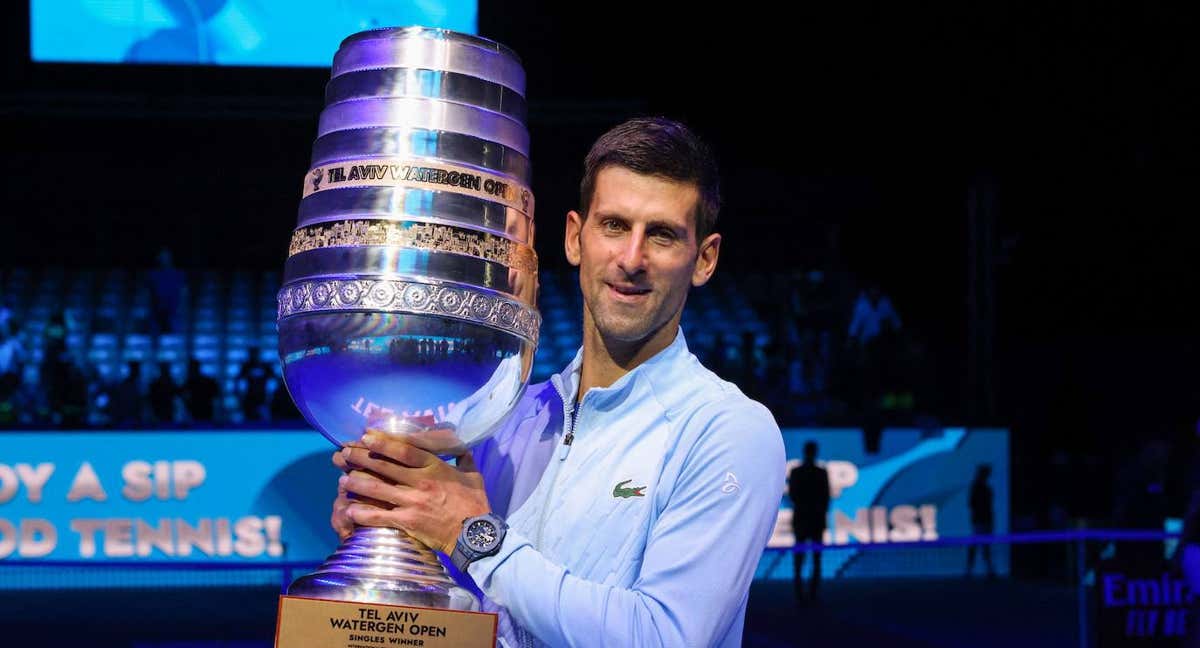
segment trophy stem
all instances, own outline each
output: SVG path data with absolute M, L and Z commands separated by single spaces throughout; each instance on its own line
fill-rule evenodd
M 288 589 L 289 595 L 305 597 L 461 610 L 479 610 L 479 602 L 469 591 L 459 586 L 451 579 L 435 553 L 422 543 L 399 529 L 372 527 L 357 527 L 315 572 L 298 578 Z

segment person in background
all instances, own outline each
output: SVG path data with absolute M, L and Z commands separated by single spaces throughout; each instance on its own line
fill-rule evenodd
M 199 360 L 192 358 L 189 363 L 187 376 L 181 391 L 185 406 L 192 423 L 211 423 L 214 419 L 214 404 L 219 392 L 219 387 L 216 380 L 202 373 Z
M 816 464 L 818 444 L 810 440 L 803 446 L 803 462 L 790 471 L 788 478 L 788 492 L 793 506 L 792 527 L 797 545 L 808 542 L 819 544 L 824 542 L 823 538 L 826 527 L 828 510 L 831 498 L 827 471 Z M 796 550 L 793 554 L 795 595 L 798 602 L 804 599 L 802 572 L 806 552 Z M 813 566 L 808 595 L 810 599 L 816 600 L 821 577 L 821 552 L 816 549 L 813 553 Z
M 243 364 L 237 376 L 237 388 L 241 401 L 241 407 L 245 421 L 263 421 L 266 417 L 265 407 L 267 400 L 267 385 L 272 376 L 270 369 L 260 360 L 260 350 L 255 347 L 248 350 L 248 358 Z
M 142 384 L 140 363 L 131 360 L 127 366 L 127 375 L 116 387 L 113 393 L 112 406 L 112 423 L 116 425 L 138 425 L 144 421 L 144 395 Z
M 21 378 L 24 364 L 25 352 L 18 337 L 10 328 L 7 320 L 0 322 L 0 425 L 7 423 L 15 422 L 17 416 L 15 400 L 21 383 Z
M 982 464 L 977 467 L 976 474 L 970 488 L 969 497 L 970 516 L 973 532 L 976 536 L 985 535 L 990 535 L 994 532 L 993 491 L 988 482 L 991 472 L 991 467 L 987 464 Z M 982 554 L 988 578 L 994 577 L 994 570 L 990 552 L 990 543 L 985 542 L 980 544 L 969 544 L 967 551 L 966 576 L 972 576 L 977 547 Z
M 180 391 L 179 387 L 171 376 L 169 362 L 159 362 L 159 376 L 149 385 L 149 399 L 152 413 L 157 423 L 164 424 L 173 424 L 175 420 L 175 403 Z
M 158 334 L 175 332 L 176 326 L 175 320 L 183 294 L 185 278 L 184 273 L 174 266 L 171 251 L 164 246 L 158 256 L 158 266 L 150 272 L 149 278 L 153 307 L 153 318 L 154 332 Z

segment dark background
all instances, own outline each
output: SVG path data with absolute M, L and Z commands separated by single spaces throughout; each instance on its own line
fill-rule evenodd
M 544 268 L 562 268 L 562 216 L 575 205 L 582 157 L 594 137 L 630 115 L 661 114 L 685 120 L 713 143 L 722 165 L 726 201 L 719 227 L 726 235 L 720 272 L 789 271 L 832 262 L 860 281 L 879 281 L 910 328 L 931 341 L 948 421 L 1013 427 L 1015 508 L 1044 490 L 1071 488 L 1078 512 L 1095 505 L 1088 493 L 1105 488 L 1121 459 L 1151 437 L 1190 447 L 1200 406 L 1196 378 L 1196 130 L 1197 27 L 1182 7 L 1135 3 L 808 3 L 790 6 L 481 2 L 479 31 L 520 53 L 528 74 L 539 250 Z M 169 245 L 184 268 L 281 268 L 329 70 L 30 64 L 25 5 L 15 2 L 4 24 L 0 134 L 3 144 L 3 266 L 149 267 L 159 247 Z M 1056 474 L 1069 468 L 1086 486 L 1064 487 Z

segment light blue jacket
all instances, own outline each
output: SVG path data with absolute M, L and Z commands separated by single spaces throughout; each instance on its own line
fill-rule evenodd
M 494 510 L 511 525 L 499 554 L 474 562 L 467 571 L 486 596 L 485 610 L 499 611 L 501 645 L 727 647 L 740 646 L 749 586 L 778 513 L 785 472 L 785 453 L 779 429 L 769 411 L 703 367 L 689 351 L 681 330 L 671 345 L 608 387 L 589 390 L 575 408 L 581 355 L 549 382 L 532 386 L 501 431 L 474 451 Z M 574 432 L 570 447 L 563 443 L 568 432 Z

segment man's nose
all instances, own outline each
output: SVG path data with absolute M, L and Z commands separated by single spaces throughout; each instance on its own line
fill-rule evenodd
M 645 269 L 645 233 L 636 227 L 625 240 L 617 259 L 619 267 L 628 275 L 633 275 Z

